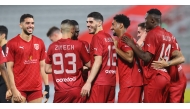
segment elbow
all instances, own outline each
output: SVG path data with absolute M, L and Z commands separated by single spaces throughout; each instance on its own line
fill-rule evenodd
M 185 57 L 183 55 L 181 58 L 181 63 L 184 63 L 185 61 Z
M 45 72 L 47 74 L 51 74 L 52 72 L 51 71 L 46 69 Z

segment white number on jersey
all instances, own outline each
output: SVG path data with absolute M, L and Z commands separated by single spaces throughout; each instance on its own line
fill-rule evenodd
M 166 62 L 167 61 L 169 60 L 169 59 L 171 47 L 171 44 L 170 44 L 166 46 L 165 47 L 165 42 L 164 44 L 163 42 L 161 51 L 158 61 L 160 61 L 160 58 L 164 58 Z
M 118 59 L 117 58 L 117 54 L 115 53 L 110 52 L 114 49 L 115 49 L 115 46 L 113 46 L 109 45 L 108 48 L 108 57 L 107 66 L 112 66 L 110 65 L 115 66 L 116 66 L 116 62 L 114 62 L 114 58 Z M 112 57 L 112 61 L 111 63 L 111 58 L 109 57 Z
M 60 53 L 56 53 L 54 54 L 53 55 L 53 64 L 56 65 L 60 65 L 61 69 L 59 70 L 54 70 L 54 73 L 57 74 L 63 74 L 64 72 L 64 64 L 63 55 Z M 76 55 L 73 53 L 66 53 L 65 56 L 65 58 L 71 57 L 72 59 L 72 61 L 68 61 L 68 63 L 70 66 L 71 64 L 73 69 L 71 70 L 65 69 L 66 73 L 71 74 L 76 73 Z M 55 59 L 57 58 L 61 59 L 58 61 Z

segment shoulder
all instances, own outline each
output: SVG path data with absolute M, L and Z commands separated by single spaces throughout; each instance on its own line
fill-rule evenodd
M 18 35 L 14 37 L 9 40 L 8 39 L 7 45 L 13 45 L 17 43 L 19 39 L 18 37 L 20 37 Z
M 40 38 L 34 35 L 32 36 L 34 40 L 43 42 L 44 41 Z

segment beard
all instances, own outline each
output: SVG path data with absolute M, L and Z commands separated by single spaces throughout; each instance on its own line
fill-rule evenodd
M 113 36 L 117 36 L 117 34 L 115 33 L 113 33 Z
M 30 35 L 33 34 L 26 31 L 28 30 L 23 29 L 25 30 L 23 30 L 26 35 Z
M 90 34 L 95 34 L 97 30 L 97 25 L 96 25 L 91 29 L 94 31 L 90 32 L 88 33 Z

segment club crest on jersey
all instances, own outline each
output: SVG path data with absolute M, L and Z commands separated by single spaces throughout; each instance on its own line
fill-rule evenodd
M 39 48 L 39 44 L 34 44 L 34 47 L 37 51 Z

